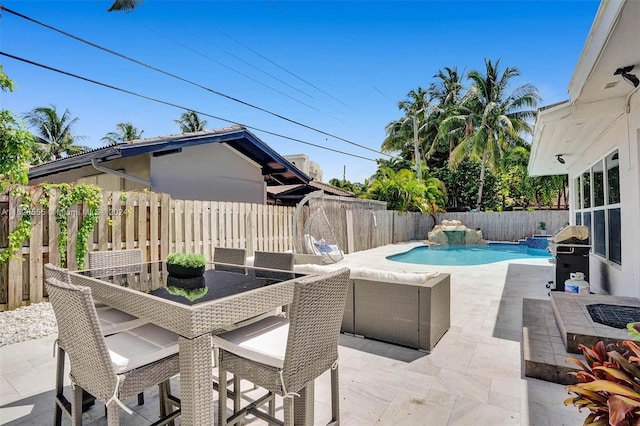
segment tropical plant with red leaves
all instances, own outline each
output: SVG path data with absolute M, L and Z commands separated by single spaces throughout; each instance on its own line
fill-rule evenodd
M 568 392 L 576 396 L 564 400 L 565 405 L 572 404 L 580 409 L 585 408 L 591 412 L 584 421 L 584 425 L 595 426 L 625 426 L 640 425 L 640 346 L 632 341 L 624 341 L 607 345 L 601 341 L 591 348 L 582 345 L 578 347 L 582 351 L 587 365 L 575 358 L 570 357 L 566 360 L 576 365 L 582 370 L 570 374 L 576 377 L 579 383 L 567 387 Z

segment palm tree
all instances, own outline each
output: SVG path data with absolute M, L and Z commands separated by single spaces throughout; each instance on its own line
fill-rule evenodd
M 482 197 L 486 168 L 499 169 L 499 160 L 504 148 L 527 144 L 523 137 L 527 134 L 532 134 L 532 127 L 529 121 L 535 117 L 536 107 L 540 99 L 536 88 L 530 84 L 521 85 L 509 93 L 509 83 L 511 79 L 520 75 L 518 68 L 507 67 L 501 74 L 499 68 L 499 60 L 494 63 L 490 60 L 485 59 L 486 73 L 482 74 L 475 70 L 469 72 L 468 79 L 472 81 L 472 86 L 462 102 L 462 110 L 467 112 L 458 116 L 459 120 L 473 124 L 473 131 L 463 139 L 453 152 L 452 158 L 455 163 L 468 156 L 480 159 L 481 166 L 476 207 L 479 211 L 482 206 Z
M 77 123 L 78 118 L 72 118 L 67 108 L 60 117 L 54 105 L 47 107 L 41 107 L 35 108 L 25 115 L 25 119 L 32 129 L 35 139 L 35 149 L 40 161 L 45 162 L 62 158 L 62 154 L 71 155 L 80 153 L 89 149 L 88 147 L 80 145 L 76 145 L 75 142 L 85 137 L 73 135 L 72 130 L 73 126 Z
M 195 111 L 190 110 L 181 114 L 179 119 L 174 121 L 180 128 L 181 132 L 184 133 L 200 132 L 206 130 L 205 128 L 207 121 L 201 119 Z
M 387 135 L 382 144 L 381 149 L 385 153 L 400 152 L 403 158 L 410 158 L 413 150 L 413 158 L 416 163 L 416 167 L 419 167 L 421 157 L 418 147 L 423 148 L 424 158 L 428 158 L 435 149 L 437 129 L 434 125 L 434 111 L 436 107 L 432 102 L 428 91 L 419 87 L 417 90 L 411 90 L 407 95 L 406 99 L 398 103 L 398 108 L 405 113 L 404 117 L 388 124 L 385 128 Z
M 449 148 L 449 162 L 451 162 L 452 153 L 458 143 L 464 136 L 465 123 L 461 124 L 455 121 L 447 120 L 451 117 L 458 115 L 460 104 L 463 98 L 463 87 L 462 80 L 464 73 L 459 73 L 456 67 L 446 67 L 433 76 L 438 80 L 430 85 L 428 91 L 433 98 L 438 104 L 438 114 L 436 118 L 438 129 L 438 142 L 448 142 Z
M 143 0 L 115 0 L 108 10 L 106 11 L 110 12 L 130 12 L 143 2 Z
M 118 131 L 107 133 L 101 140 L 106 143 L 112 144 L 129 142 L 135 140 L 140 139 L 144 131 L 142 130 L 138 130 L 132 123 L 128 122 L 121 122 L 116 125 Z

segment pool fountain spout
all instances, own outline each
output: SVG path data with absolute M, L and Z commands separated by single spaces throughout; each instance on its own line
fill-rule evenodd
M 457 220 L 443 220 L 441 224 L 434 227 L 428 234 L 428 239 L 427 243 L 431 245 L 461 245 L 486 244 L 486 241 L 482 239 L 482 232 L 479 230 L 474 230 L 470 229 Z

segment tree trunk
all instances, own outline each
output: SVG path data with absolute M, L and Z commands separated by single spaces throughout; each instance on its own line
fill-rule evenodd
M 483 153 L 481 165 L 480 179 L 480 183 L 478 191 L 478 195 L 476 205 L 476 209 L 477 211 L 481 211 L 482 202 L 483 188 L 485 179 L 486 161 L 487 152 L 484 149 Z
M 454 138 L 450 138 L 449 141 L 449 163 L 451 164 L 452 157 L 452 153 L 455 148 L 455 142 Z

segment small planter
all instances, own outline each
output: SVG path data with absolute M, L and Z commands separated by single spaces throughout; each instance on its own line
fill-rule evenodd
M 176 264 L 167 263 L 166 265 L 169 276 L 174 278 L 185 279 L 194 278 L 203 276 L 205 270 L 205 266 L 197 267 L 192 267 L 184 266 Z
M 206 261 L 203 255 L 191 253 L 170 253 L 166 259 L 166 265 L 168 273 L 170 277 L 185 279 L 198 277 L 202 277 L 205 270 Z

